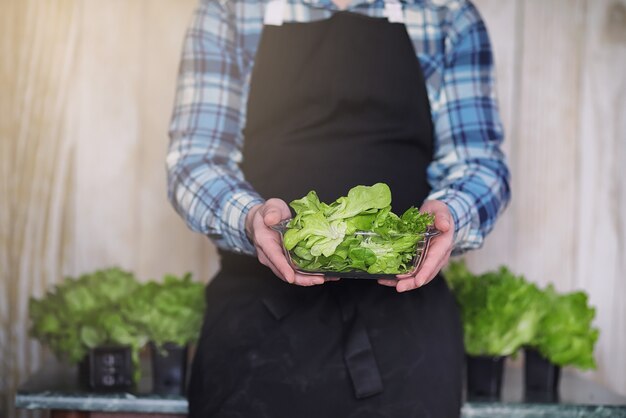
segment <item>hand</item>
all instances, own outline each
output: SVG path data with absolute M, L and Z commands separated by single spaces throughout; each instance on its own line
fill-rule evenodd
M 324 276 L 320 275 L 304 275 L 296 273 L 291 267 L 284 254 L 279 233 L 271 229 L 270 227 L 291 216 L 290 210 L 285 202 L 279 199 L 269 199 L 263 204 L 256 205 L 251 208 L 246 216 L 245 225 L 246 233 L 256 248 L 258 259 L 262 264 L 268 267 L 281 279 L 289 283 L 304 286 L 309 286 L 321 284 L 325 282 Z
M 418 288 L 430 282 L 447 263 L 452 252 L 454 231 L 453 219 L 449 210 L 446 204 L 440 201 L 434 200 L 429 200 L 424 203 L 420 209 L 423 212 L 431 212 L 435 217 L 435 226 L 442 234 L 433 238 L 428 251 L 420 269 L 412 275 L 397 275 L 398 280 L 388 279 L 382 279 L 377 282 L 385 286 L 396 287 L 397 292 L 404 292 Z

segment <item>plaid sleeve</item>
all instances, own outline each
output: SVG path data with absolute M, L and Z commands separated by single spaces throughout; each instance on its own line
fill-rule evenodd
M 178 80 L 174 109 L 170 127 L 170 143 L 167 158 L 168 196 L 174 207 L 192 230 L 208 235 L 222 249 L 253 254 L 254 248 L 247 238 L 244 227 L 245 217 L 249 208 L 264 201 L 244 179 L 239 167 L 242 157 L 243 140 L 241 135 L 243 88 L 244 90 L 243 57 L 239 45 L 233 14 L 228 5 L 233 2 L 205 1 L 198 7 L 185 38 Z
M 446 42 L 445 67 L 440 95 L 433 105 L 433 117 L 436 142 L 434 160 L 428 168 L 428 176 L 433 189 L 428 199 L 442 200 L 448 205 L 455 223 L 454 253 L 458 254 L 466 250 L 480 247 L 486 235 L 492 229 L 496 219 L 506 206 L 510 198 L 509 173 L 504 156 L 500 148 L 503 138 L 503 130 L 499 116 L 495 93 L 494 62 L 487 30 L 479 14 L 471 4 L 467 3 L 456 15 L 452 22 L 452 30 Z

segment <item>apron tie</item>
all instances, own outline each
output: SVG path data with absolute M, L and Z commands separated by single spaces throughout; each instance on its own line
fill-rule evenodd
M 343 354 L 346 365 L 352 382 L 355 395 L 357 399 L 360 399 L 375 395 L 383 391 L 383 384 L 364 321 L 360 315 L 353 297 L 347 292 L 343 292 L 337 299 L 341 310 L 341 314 L 344 327 Z
M 320 320 L 327 324 L 331 317 L 333 298 L 339 307 L 343 326 L 342 354 L 353 386 L 355 397 L 360 399 L 375 395 L 383 391 L 383 384 L 365 323 L 358 311 L 354 295 L 347 289 L 334 288 L 331 284 L 328 289 L 319 288 L 316 298 L 299 298 L 294 294 L 277 292 L 266 296 L 261 300 L 276 319 L 280 320 L 297 308 L 312 304 L 316 305 Z

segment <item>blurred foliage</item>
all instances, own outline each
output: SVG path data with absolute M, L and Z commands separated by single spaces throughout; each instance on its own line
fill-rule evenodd
M 204 310 L 204 299 L 203 284 L 192 281 L 190 273 L 181 278 L 167 274 L 161 283 L 153 282 L 139 283 L 133 274 L 117 268 L 110 268 L 83 275 L 77 278 L 67 278 L 40 299 L 30 298 L 29 311 L 32 324 L 31 335 L 50 348 L 58 358 L 74 363 L 80 362 L 88 353 L 89 349 L 101 346 L 130 346 L 136 373 L 135 379 L 139 379 L 139 351 L 150 340 L 160 345 L 168 341 L 182 346 L 196 340 L 201 326 Z
M 593 349 L 598 337 L 598 330 L 591 326 L 596 311 L 589 306 L 585 292 L 576 292 L 560 295 L 550 286 L 542 290 L 522 276 L 516 276 L 505 266 L 478 276 L 470 272 L 463 261 L 450 263 L 446 271 L 445 276 L 460 306 L 464 332 L 465 349 L 468 354 L 476 356 L 481 355 L 501 356 L 515 354 L 521 347 L 528 346 L 535 347 L 550 361 L 559 365 L 570 365 L 582 368 L 594 368 Z

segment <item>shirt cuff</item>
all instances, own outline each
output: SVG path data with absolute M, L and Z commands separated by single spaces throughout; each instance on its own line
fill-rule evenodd
M 475 203 L 472 198 L 455 189 L 444 189 L 433 191 L 427 198 L 427 200 L 438 200 L 443 202 L 447 205 L 453 219 L 454 225 L 453 248 L 452 255 L 458 255 L 468 250 L 478 248 L 482 245 L 483 239 L 479 222 L 476 222 L 477 217 L 474 207 Z
M 215 234 L 208 234 L 219 247 L 239 254 L 256 255 L 256 250 L 246 233 L 245 226 L 246 217 L 250 209 L 256 205 L 262 204 L 266 201 L 254 192 L 246 190 L 241 190 L 233 193 L 231 197 L 224 203 L 222 211 L 220 231 Z

